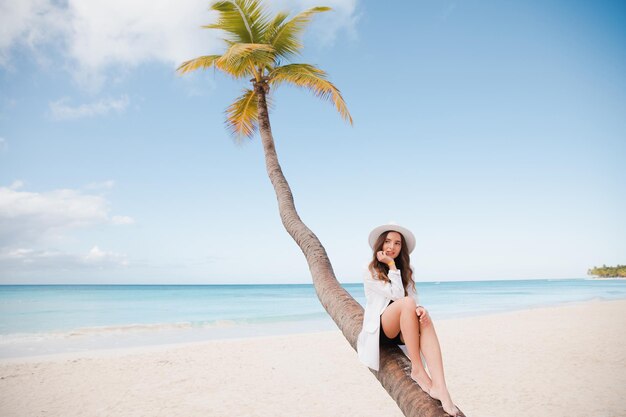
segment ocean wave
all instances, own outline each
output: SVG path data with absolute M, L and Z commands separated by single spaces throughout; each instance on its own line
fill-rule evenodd
M 192 327 L 192 323 L 188 322 L 182 322 L 178 323 L 166 323 L 144 324 L 134 324 L 114 326 L 108 326 L 86 327 L 76 329 L 65 333 L 69 337 L 78 337 L 88 335 L 137 332 L 163 330 L 187 329 Z
M 232 320 L 217 320 L 213 321 L 201 322 L 196 323 L 190 322 L 166 323 L 140 324 L 135 324 L 111 326 L 103 326 L 85 327 L 64 331 L 33 333 L 20 333 L 4 334 L 0 335 L 0 345 L 6 345 L 20 343 L 24 343 L 41 342 L 49 340 L 67 340 L 99 336 L 106 336 L 125 335 L 139 333 L 199 329 L 224 328 L 245 324 L 245 322 L 239 322 Z
M 93 338 L 140 335 L 141 334 L 147 335 L 151 333 L 167 332 L 218 331 L 237 328 L 253 328 L 291 323 L 306 323 L 324 320 L 330 320 L 325 313 L 307 313 L 284 315 L 271 315 L 233 319 L 219 319 L 203 321 L 186 321 L 171 323 L 138 323 L 118 325 L 79 327 L 71 330 L 29 333 L 14 333 L 0 334 L 0 346 L 4 346 L 25 343 L 34 343 L 57 340 L 55 341 L 71 340 L 75 341 Z

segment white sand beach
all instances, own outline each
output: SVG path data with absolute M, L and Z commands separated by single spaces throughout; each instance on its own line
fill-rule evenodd
M 400 417 L 401 412 L 369 371 L 358 362 L 356 354 L 338 331 L 259 338 L 221 340 L 184 345 L 101 351 L 34 358 L 16 358 L 0 362 L 0 415 L 4 417 L 41 416 L 241 416 L 276 417 L 311 416 Z M 571 417 L 626 417 L 626 299 L 537 309 L 470 318 L 435 322 L 442 344 L 449 387 L 453 397 L 468 417 L 566 416 Z

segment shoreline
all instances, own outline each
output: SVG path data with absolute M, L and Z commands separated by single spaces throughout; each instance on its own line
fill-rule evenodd
M 332 332 L 339 332 L 338 328 L 329 316 L 323 319 L 315 320 L 275 322 L 260 325 L 242 324 L 219 327 L 210 326 L 197 328 L 187 324 L 181 326 L 180 323 L 146 324 L 134 324 L 123 326 L 105 326 L 47 333 L 25 333 L 0 336 L 0 363 L 7 362 L 17 363 L 22 360 L 63 356 L 82 355 L 89 356 L 91 352 L 98 352 L 102 355 L 109 353 L 147 349 L 186 346 L 223 340 L 241 340 Z M 440 318 L 433 316 L 435 322 L 444 323 L 450 321 L 510 314 L 541 309 L 557 308 L 584 304 L 617 301 L 626 299 L 610 300 L 597 298 L 583 301 L 569 301 L 556 304 L 543 304 L 522 308 L 514 308 L 510 310 L 481 312 L 470 311 L 463 317 L 451 317 Z
M 401 412 L 338 331 L 206 341 L 187 344 L 85 352 L 0 362 L 0 414 L 4 416 L 43 415 L 81 416 L 112 415 L 127 417 L 139 415 L 197 416 L 216 415 L 275 417 L 341 415 L 402 417 Z M 475 417 L 517 417 L 521 412 L 538 417 L 560 415 L 579 417 L 626 415 L 626 407 L 620 399 L 626 397 L 626 337 L 626 300 L 584 302 L 574 305 L 547 307 L 475 317 L 434 321 L 442 348 L 447 382 L 454 400 L 466 414 Z
M 212 328 L 194 328 L 187 326 L 181 327 L 165 324 L 169 329 L 161 329 L 161 325 L 133 325 L 123 326 L 129 330 L 119 332 L 108 327 L 98 328 L 88 328 L 84 334 L 76 330 L 64 332 L 23 334 L 9 335 L 35 340 L 34 342 L 23 342 L 26 351 L 16 354 L 4 346 L 10 345 L 7 336 L 2 336 L 6 339 L 0 345 L 0 364 L 54 360 L 58 357 L 69 359 L 96 356 L 114 356 L 134 352 L 167 350 L 171 348 L 184 347 L 228 340 L 234 341 L 261 340 L 268 338 L 340 332 L 330 316 L 323 320 L 314 320 L 302 322 L 280 322 L 262 325 L 236 325 L 220 329 Z M 442 318 L 433 317 L 436 323 L 444 323 L 473 319 L 514 314 L 523 312 L 609 302 L 626 301 L 626 299 L 611 300 L 595 298 L 587 301 L 570 301 L 557 304 L 548 304 L 503 311 L 479 312 L 470 312 L 464 317 Z M 33 346 L 44 346 L 49 350 L 39 354 Z

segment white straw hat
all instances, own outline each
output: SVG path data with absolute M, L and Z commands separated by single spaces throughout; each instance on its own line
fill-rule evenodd
M 404 238 L 405 243 L 407 247 L 409 254 L 413 251 L 416 245 L 416 239 L 411 231 L 401 226 L 394 223 L 388 223 L 375 228 L 370 232 L 368 241 L 371 248 L 374 249 L 374 245 L 379 236 L 384 232 L 393 231 L 400 233 Z

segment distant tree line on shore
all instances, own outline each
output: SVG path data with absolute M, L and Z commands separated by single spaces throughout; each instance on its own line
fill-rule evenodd
M 626 278 L 626 265 L 618 265 L 614 267 L 609 267 L 605 265 L 601 267 L 594 267 L 588 270 L 587 274 L 589 275 L 601 277 L 615 277 Z

